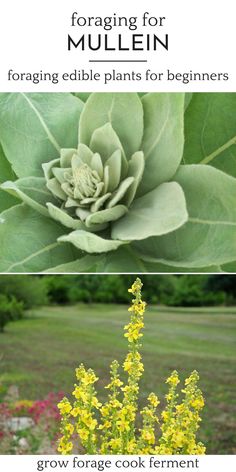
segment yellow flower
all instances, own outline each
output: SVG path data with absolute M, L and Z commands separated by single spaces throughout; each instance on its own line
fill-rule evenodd
M 117 425 L 119 426 L 120 431 L 124 432 L 125 431 L 129 431 L 130 429 L 130 427 L 128 421 L 125 420 L 125 419 L 121 419 L 117 421 Z
M 93 371 L 89 372 L 86 372 L 83 378 L 82 379 L 82 383 L 85 385 L 87 385 L 95 383 L 98 379 L 98 377 L 96 377 Z
M 171 375 L 167 378 L 166 383 L 170 384 L 170 385 L 175 387 L 176 386 L 177 386 L 180 381 L 178 375 L 179 374 L 175 371 L 173 371 Z
M 116 399 L 112 400 L 111 399 L 110 406 L 111 404 L 111 408 L 119 408 L 123 405 Z
M 88 439 L 89 435 L 89 431 L 85 429 L 81 428 L 77 429 L 77 431 L 82 441 L 86 441 Z
M 72 424 L 68 423 L 67 425 L 66 423 L 65 430 L 65 431 L 71 435 L 73 434 L 74 430 L 74 426 Z
M 136 443 L 134 439 L 132 440 L 130 440 L 127 445 L 127 450 L 128 454 L 134 454 L 136 449 Z
M 124 335 L 124 337 L 127 337 L 129 342 L 135 341 L 139 339 L 139 338 L 143 336 L 143 334 L 138 332 L 140 331 L 139 330 L 134 328 L 132 330 L 130 329 L 127 334 L 126 332 Z
M 111 422 L 109 421 L 105 421 L 103 425 L 100 424 L 99 427 L 99 429 L 109 429 L 111 426 Z
M 99 409 L 100 409 L 101 405 L 102 407 L 102 403 L 100 403 L 96 397 L 93 397 L 91 401 L 91 405 L 96 408 Z
M 150 444 L 154 444 L 155 442 L 155 436 L 153 431 L 143 430 L 142 433 L 142 439 L 146 441 Z
M 126 385 L 126 386 L 122 388 L 122 391 L 128 394 L 137 394 L 139 390 L 139 389 L 138 385 Z
M 28 408 L 32 407 L 34 402 L 30 400 L 18 400 L 13 403 L 13 407 L 16 408 Z
M 69 454 L 73 448 L 73 446 L 72 442 L 67 442 L 65 437 L 64 436 L 59 440 L 58 452 L 61 452 L 63 454 Z
M 200 398 L 197 398 L 191 401 L 191 405 L 194 409 L 198 410 L 202 409 L 204 405 L 204 401 L 203 397 L 198 397 Z
M 58 406 L 59 409 L 61 414 L 63 415 L 68 414 L 71 412 L 72 408 L 71 403 L 70 405 L 69 401 L 65 398 L 59 402 L 57 406 Z
M 119 387 L 123 385 L 123 383 L 120 379 L 116 378 L 114 379 L 113 379 L 111 383 L 104 387 L 107 389 L 111 389 L 113 387 Z
M 109 413 L 110 411 L 108 406 L 102 406 L 101 410 L 100 411 L 102 415 L 102 416 L 106 416 L 110 414 Z
M 165 410 L 163 410 L 161 414 L 162 417 L 164 421 L 167 421 L 170 417 L 170 412 L 169 412 Z
M 175 446 L 179 448 L 180 447 L 184 444 L 185 440 L 185 436 L 183 432 L 179 431 L 180 432 L 176 431 L 178 432 L 174 432 L 173 439 L 172 437 L 174 444 L 175 442 Z
M 94 430 L 97 424 L 97 420 L 95 419 L 89 418 L 85 423 L 89 430 Z
M 141 290 L 143 284 L 142 283 L 140 279 L 138 277 L 135 282 L 132 284 L 131 288 L 128 289 L 128 292 L 133 293 L 131 294 L 136 295 L 137 291 L 139 293 Z
M 81 408 L 77 407 L 74 407 L 71 411 L 71 415 L 74 417 L 76 417 L 81 414 Z
M 157 396 L 153 393 L 152 393 L 148 396 L 148 400 L 152 406 L 157 407 L 160 403 L 160 401 L 159 401 Z
M 80 386 L 76 386 L 75 390 L 72 393 L 75 397 L 77 400 L 82 400 L 83 402 L 87 402 L 89 397 L 87 393 L 82 390 Z
M 119 438 L 113 438 L 115 439 L 111 439 L 109 442 L 109 446 L 110 445 L 112 449 L 119 449 L 121 447 L 122 443 L 121 439 Z
M 123 365 L 124 371 L 130 372 L 133 367 L 133 362 L 130 360 L 125 360 L 125 361 Z
M 194 454 L 198 455 L 202 455 L 205 454 L 206 448 L 202 443 L 198 443 L 195 448 Z

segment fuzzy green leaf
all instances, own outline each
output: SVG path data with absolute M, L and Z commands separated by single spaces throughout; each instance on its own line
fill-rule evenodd
M 104 256 L 102 255 L 88 255 L 83 257 L 72 262 L 71 262 L 57 266 L 51 268 L 46 270 L 45 273 L 84 273 L 98 272 L 98 266 L 101 262 L 102 261 Z
M 154 235 L 160 235 L 168 233 L 180 227 L 186 222 L 188 217 L 184 194 L 180 185 L 174 182 L 161 185 L 145 195 L 135 200 L 131 206 L 128 212 L 124 217 L 113 224 L 112 231 L 112 238 L 129 241 L 134 240 L 142 240 Z
M 14 182 L 10 181 L 4 182 L 0 187 L 2 189 L 6 191 L 15 196 L 34 209 L 44 215 L 48 217 L 48 212 L 46 206 L 47 202 L 57 203 L 57 201 L 49 191 L 46 186 L 46 182 L 44 178 L 36 177 L 28 177 L 20 179 Z
M 75 230 L 76 229 L 84 229 L 84 224 L 77 218 L 78 219 L 73 218 L 67 213 L 63 210 L 56 206 L 50 203 L 47 203 L 48 212 L 51 217 L 60 223 L 64 226 Z
M 93 133 L 91 139 L 89 147 L 94 153 L 98 153 L 102 159 L 104 164 L 109 157 L 116 151 L 119 150 L 123 153 L 123 148 L 119 139 L 116 133 L 112 127 L 110 123 L 107 123 L 101 127 L 96 129 Z
M 144 156 L 142 151 L 137 151 L 139 152 L 134 153 L 130 160 L 129 159 L 128 168 L 128 174 L 129 178 L 130 176 L 134 177 L 134 181 L 133 182 L 126 192 L 124 201 L 127 206 L 131 206 L 130 205 L 134 198 L 136 194 L 137 189 L 141 181 L 143 174 L 145 165 L 145 161 Z
M 0 93 L 0 133 L 2 145 L 7 158 L 12 165 L 13 169 L 18 177 L 35 176 L 43 176 L 42 163 L 46 162 L 59 156 L 60 148 L 72 147 L 73 146 L 77 147 L 77 134 L 79 118 L 84 104 L 79 99 L 68 93 L 31 93 L 27 94 L 23 93 Z
M 94 131 L 107 123 L 110 123 L 117 134 L 120 140 L 128 160 L 133 153 L 140 149 L 143 132 L 143 111 L 141 101 L 137 94 L 133 93 L 92 93 L 89 97 L 84 106 L 79 125 L 79 141 L 88 145 L 89 145 L 92 135 Z
M 138 190 L 138 194 L 142 195 L 155 188 L 162 183 L 169 181 L 175 174 L 180 164 L 182 158 L 184 141 L 183 125 L 184 111 L 184 94 L 180 93 L 150 93 L 143 96 L 142 100 L 144 111 L 144 132 L 142 145 L 142 149 L 144 153 L 145 161 L 145 167 L 142 181 Z
M 86 102 L 87 98 L 88 99 L 91 94 L 91 91 L 90 93 L 88 92 L 76 92 L 78 93 L 73 93 L 74 97 L 75 96 L 84 102 Z
M 90 253 L 100 253 L 107 252 L 115 250 L 125 242 L 120 241 L 110 240 L 105 239 L 95 234 L 81 230 L 76 230 L 69 234 L 58 238 L 58 241 L 66 242 L 70 242 L 77 248 L 83 251 Z
M 185 137 L 184 160 L 185 164 L 209 164 L 235 177 L 236 177 L 236 93 L 198 93 L 193 96 L 185 115 Z
M 3 212 L 0 217 L 0 244 L 1 248 L 0 259 L 0 272 L 40 272 L 52 266 L 69 262 L 79 257 L 80 253 L 73 248 L 70 244 L 58 244 L 57 239 L 65 232 L 65 228 L 60 225 L 50 218 L 46 218 L 22 203 Z
M 163 237 L 149 238 L 145 241 L 135 244 L 136 249 L 143 255 L 145 260 L 160 262 L 174 266 L 198 268 L 209 266 L 222 264 L 236 260 L 236 179 L 233 178 L 210 166 L 191 165 L 189 166 L 182 166 L 175 177 L 176 181 L 182 186 L 185 194 L 189 216 L 189 221 L 182 227 L 178 230 Z
M 0 184 L 9 179 L 14 179 L 15 175 L 10 165 L 5 156 L 2 148 L 0 144 Z M 12 196 L 1 190 L 0 191 L 0 212 L 18 203 L 17 199 Z
M 123 205 L 117 205 L 117 206 L 110 208 L 105 209 L 89 215 L 86 219 L 86 225 L 89 227 L 93 227 L 93 225 L 101 225 L 105 223 L 108 223 L 112 221 L 115 221 L 120 218 L 127 212 L 127 208 Z

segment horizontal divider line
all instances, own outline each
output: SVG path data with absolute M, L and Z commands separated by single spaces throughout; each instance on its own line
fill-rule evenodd
M 89 60 L 89 62 L 147 62 L 147 60 Z

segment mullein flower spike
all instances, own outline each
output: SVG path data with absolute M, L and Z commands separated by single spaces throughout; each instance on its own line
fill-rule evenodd
M 147 398 L 147 405 L 139 413 L 138 406 L 139 382 L 144 370 L 141 356 L 139 352 L 144 324 L 143 320 L 146 304 L 142 299 L 141 294 L 142 282 L 138 277 L 128 291 L 134 296 L 129 311 L 131 315 L 130 322 L 124 328 L 125 332 L 124 336 L 128 341 L 128 352 L 123 364 L 123 370 L 127 377 L 126 382 L 121 381 L 119 373 L 119 364 L 115 359 L 110 365 L 110 381 L 106 388 L 109 392 L 107 401 L 103 404 L 98 401 L 97 394 L 94 384 L 99 380 L 92 369 L 86 370 L 82 363 L 76 371 L 77 384 L 75 384 L 72 394 L 76 400 L 71 402 L 65 397 L 58 405 L 61 416 L 61 439 L 59 440 L 58 451 L 63 454 L 76 452 L 77 437 L 86 454 L 205 454 L 205 447 L 202 443 L 197 441 L 196 434 L 201 420 L 200 413 L 204 405 L 204 401 L 201 391 L 197 385 L 199 378 L 198 373 L 194 370 L 185 381 L 185 388 L 181 390 L 183 398 L 178 402 L 179 395 L 176 390 L 180 381 L 177 371 L 173 371 L 166 381 L 169 387 L 166 397 L 166 408 L 157 415 L 157 409 L 160 403 L 159 398 L 152 392 Z M 141 416 L 141 427 L 137 427 L 137 416 Z

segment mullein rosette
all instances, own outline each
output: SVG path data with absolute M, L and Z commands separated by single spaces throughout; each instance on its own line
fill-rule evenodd
M 7 272 L 162 272 L 209 271 L 218 272 L 233 271 L 236 254 L 235 236 L 236 232 L 236 173 L 231 154 L 235 139 L 235 124 L 236 94 L 132 93 L 0 93 L 0 245 L 3 249 L 0 256 L 0 272 Z
M 134 153 L 128 161 L 120 141 L 111 124 L 107 123 L 93 132 L 89 146 L 80 143 L 77 149 L 61 149 L 61 157 L 43 165 L 47 187 L 58 200 L 58 205 L 47 203 L 49 214 L 66 226 L 73 229 L 98 232 L 108 228 L 110 223 L 117 220 L 127 213 L 128 209 L 134 198 L 144 170 L 144 156 L 142 151 Z
M 41 155 L 33 176 L 28 176 L 28 168 L 16 172 L 26 175 L 18 180 L 4 182 L 0 188 L 19 198 L 27 205 L 42 215 L 45 223 L 45 216 L 58 224 L 55 243 L 69 243 L 77 257 L 82 257 L 85 253 L 94 255 L 95 263 L 99 262 L 96 256 L 127 248 L 126 257 L 132 259 L 140 256 L 140 249 L 136 254 L 133 243 L 145 240 L 150 237 L 164 235 L 179 228 L 187 221 L 188 213 L 183 189 L 177 181 L 170 181 L 179 167 L 183 150 L 183 122 L 184 94 L 165 95 L 157 94 L 148 94 L 142 99 L 135 93 L 92 93 L 83 106 L 81 100 L 70 95 L 71 106 L 74 114 L 80 115 L 76 142 L 69 137 L 74 133 L 74 126 L 67 134 L 64 146 L 59 145 L 37 111 L 37 98 L 32 93 L 32 99 L 36 101 L 35 105 L 31 103 L 31 95 L 23 94 L 28 104 L 36 113 L 52 149 L 52 154 Z M 164 106 L 168 106 L 173 114 L 168 128 L 163 127 L 157 111 Z M 175 138 L 175 146 L 164 156 L 161 149 L 167 141 Z M 71 147 L 66 147 L 67 141 L 71 142 Z M 49 230 L 49 236 L 53 226 L 53 222 Z
M 72 231 L 60 237 L 58 241 L 72 243 L 77 249 L 96 254 L 113 251 L 133 241 L 145 239 L 150 236 L 165 234 L 177 228 L 187 221 L 187 212 L 184 194 L 180 185 L 175 182 L 163 183 L 161 174 L 165 173 L 168 178 L 176 169 L 179 161 L 178 152 L 172 163 L 171 171 L 162 172 L 154 179 L 152 166 L 149 161 L 145 172 L 146 157 L 152 158 L 155 153 L 155 143 L 151 139 L 142 146 L 143 130 L 143 116 L 144 112 L 141 101 L 136 94 L 92 94 L 82 112 L 79 125 L 79 142 L 77 148 L 61 149 L 59 158 L 42 164 L 46 186 L 56 201 L 45 202 L 48 212 L 51 217 Z M 176 96 L 175 106 L 179 111 L 183 105 L 183 96 Z M 126 115 L 129 107 L 135 111 L 129 124 Z M 149 221 L 151 211 L 154 218 Z M 152 100 L 156 99 L 154 94 Z M 166 207 L 164 216 L 163 210 Z
M 125 326 L 125 337 L 128 341 L 128 352 L 123 364 L 123 370 L 127 377 L 127 382 L 121 380 L 119 372 L 119 364 L 115 359 L 111 364 L 110 369 L 111 379 L 106 388 L 109 392 L 107 401 L 103 404 L 99 402 L 94 384 L 99 380 L 92 369 L 86 370 L 83 364 L 76 370 L 77 383 L 72 394 L 76 400 L 72 401 L 65 397 L 58 405 L 61 416 L 61 431 L 62 435 L 59 441 L 58 451 L 63 454 L 68 454 L 77 451 L 79 437 L 79 447 L 83 449 L 86 454 L 205 454 L 205 448 L 203 444 L 197 441 L 196 434 L 201 420 L 200 412 L 204 405 L 204 400 L 201 392 L 197 385 L 199 378 L 197 372 L 193 371 L 185 381 L 185 388 L 181 391 L 182 399 L 178 401 L 179 394 L 176 389 L 180 381 L 176 370 L 172 373 L 166 382 L 169 386 L 169 390 L 166 396 L 166 408 L 157 415 L 157 409 L 160 403 L 159 399 L 154 393 L 150 393 L 147 398 L 147 405 L 139 412 L 138 404 L 139 390 L 139 382 L 144 370 L 141 356 L 139 352 L 144 324 L 143 318 L 146 304 L 141 297 L 142 282 L 137 278 L 129 290 L 134 296 L 130 309 L 131 317 L 129 324 Z

